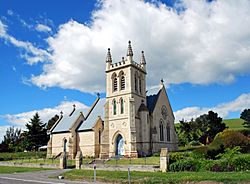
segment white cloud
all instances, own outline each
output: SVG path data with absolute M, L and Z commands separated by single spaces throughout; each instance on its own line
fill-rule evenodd
M 35 29 L 40 32 L 51 32 L 51 28 L 49 26 L 42 24 L 37 24 Z
M 32 82 L 39 86 L 45 87 L 58 86 L 64 88 L 76 89 L 87 92 L 100 91 L 105 89 L 105 80 L 104 76 L 106 48 L 110 47 L 112 52 L 114 62 L 120 61 L 121 57 L 126 55 L 127 40 L 132 40 L 132 44 L 134 51 L 134 59 L 139 62 L 140 54 L 140 50 L 145 50 L 148 72 L 148 82 L 149 86 L 154 86 L 158 83 L 160 78 L 164 78 L 169 83 L 179 83 L 188 82 L 198 84 L 221 83 L 229 83 L 234 81 L 237 75 L 249 74 L 250 68 L 250 1 L 246 0 L 234 1 L 236 0 L 222 0 L 213 2 L 185 0 L 177 6 L 185 7 L 185 11 L 178 12 L 160 3 L 157 6 L 154 4 L 137 0 L 111 0 L 107 1 L 100 1 L 101 6 L 92 15 L 92 22 L 88 25 L 77 22 L 72 20 L 60 26 L 57 33 L 48 39 L 49 49 L 52 53 L 51 59 L 51 63 L 44 64 L 43 71 L 40 75 L 32 77 Z
M 4 25 L 0 19 L 0 37 L 4 36 L 6 33 L 7 26 L 5 24 Z
M 0 126 L 0 144 L 3 140 L 3 138 L 6 132 L 6 131 L 9 126 Z
M 7 30 L 7 26 L 0 20 L 0 38 L 3 38 L 6 42 L 10 43 L 19 48 L 24 49 L 25 53 L 26 54 L 21 55 L 23 58 L 27 60 L 29 64 L 35 64 L 33 63 L 48 61 L 50 56 L 49 52 L 45 50 L 37 48 L 30 42 L 26 41 L 26 42 L 19 40 L 18 40 L 14 37 L 8 34 L 6 30 Z
M 224 0 L 208 2 L 201 0 L 196 1 L 188 0 L 183 0 L 177 6 L 185 11 L 178 11 L 159 2 L 155 3 L 146 2 L 138 0 L 110 0 L 108 1 L 100 0 L 98 8 L 92 14 L 91 20 L 89 24 L 84 24 L 71 20 L 66 23 L 59 26 L 57 33 L 47 39 L 49 47 L 45 50 L 35 47 L 32 43 L 19 40 L 6 33 L 7 28 L 0 20 L 0 37 L 20 48 L 22 48 L 27 52 L 22 55 L 30 64 L 45 61 L 50 61 L 43 63 L 43 72 L 35 76 L 31 76 L 30 81 L 36 85 L 43 88 L 55 86 L 67 89 L 75 89 L 86 92 L 105 92 L 105 60 L 106 50 L 109 46 L 112 51 L 113 61 L 116 62 L 120 61 L 122 56 L 126 55 L 127 40 L 132 40 L 132 44 L 134 51 L 134 60 L 138 62 L 140 57 L 140 50 L 145 50 L 148 73 L 147 80 L 149 88 L 158 84 L 160 78 L 164 78 L 167 83 L 177 84 L 187 82 L 195 84 L 226 83 L 233 82 L 238 75 L 249 75 L 250 67 L 250 1 L 246 0 Z M 50 27 L 44 26 L 49 24 L 41 24 L 37 21 L 37 26 L 40 30 L 49 31 Z
M 10 126 L 12 126 L 20 128 L 23 130 L 25 130 L 25 124 L 29 122 L 31 118 L 35 115 L 36 112 L 38 112 L 42 122 L 45 123 L 47 123 L 49 119 L 50 119 L 56 115 L 60 115 L 61 110 L 64 114 L 65 115 L 69 115 L 73 108 L 72 105 L 74 104 L 76 105 L 76 109 L 83 109 L 84 114 L 86 114 L 89 108 L 89 107 L 77 101 L 62 101 L 59 105 L 53 108 L 46 108 L 38 110 L 28 111 L 30 112 L 25 112 L 17 114 L 10 114 L 0 115 L 0 118 L 10 123 Z M 6 131 L 9 126 L 0 126 L 0 143 Z
M 48 108 L 26 112 L 21 113 L 17 114 L 9 114 L 1 115 L 1 118 L 5 119 L 8 122 L 14 125 L 25 126 L 25 124 L 29 122 L 36 112 L 38 112 L 43 123 L 47 123 L 49 119 L 56 115 L 60 115 L 60 113 L 62 110 L 64 114 L 69 114 L 72 110 L 72 105 L 75 104 L 77 109 L 80 109 L 87 110 L 88 108 L 89 107 L 77 101 L 63 101 L 57 106 L 53 108 Z
M 218 106 L 212 107 L 189 107 L 179 110 L 174 113 L 175 115 L 176 121 L 183 120 L 181 119 L 187 120 L 191 120 L 193 117 L 194 119 L 196 118 L 203 114 L 205 114 L 210 110 L 217 112 L 220 117 L 227 118 L 230 113 L 235 112 L 241 112 L 245 109 L 250 107 L 250 93 L 246 94 L 243 94 L 234 100 L 233 101 L 221 104 L 216 105 Z

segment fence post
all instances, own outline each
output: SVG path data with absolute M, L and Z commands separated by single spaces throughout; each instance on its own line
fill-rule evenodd
M 94 164 L 94 183 L 96 183 L 96 164 Z
M 128 183 L 131 184 L 131 178 L 130 171 L 130 167 L 128 167 Z

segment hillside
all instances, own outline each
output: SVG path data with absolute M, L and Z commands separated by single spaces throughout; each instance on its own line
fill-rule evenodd
M 244 129 L 243 122 L 245 121 L 239 118 L 236 119 L 226 119 L 222 121 L 230 128 L 228 129 L 232 129 L 237 130 Z
M 244 129 L 243 122 L 245 121 L 239 118 L 235 118 L 237 119 L 224 119 L 223 121 L 229 129 L 238 130 Z M 175 122 L 175 127 L 178 128 L 180 124 L 179 122 Z

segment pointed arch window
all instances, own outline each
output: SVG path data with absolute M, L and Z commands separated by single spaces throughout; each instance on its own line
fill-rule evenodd
M 170 136 L 171 138 L 170 133 L 170 127 L 168 125 L 166 130 L 167 132 L 167 141 L 170 141 Z
M 137 92 L 138 88 L 137 79 L 137 75 L 135 74 L 134 78 L 135 82 L 134 80 L 135 84 L 135 92 Z
M 113 115 L 116 115 L 116 100 L 114 98 L 113 103 Z
M 113 83 L 113 90 L 114 92 L 117 91 L 117 78 L 115 76 Z
M 139 91 L 141 95 L 142 93 L 142 85 L 141 76 L 139 79 Z
M 100 145 L 101 143 L 101 130 L 99 130 L 99 140 L 98 141 Z
M 121 114 L 125 113 L 124 112 L 124 102 L 123 98 L 121 98 L 120 103 L 121 108 L 120 106 Z
M 117 74 L 114 72 L 111 77 L 112 83 L 112 88 L 113 92 L 114 92 L 118 90 L 117 78 Z
M 125 76 L 123 74 L 121 77 L 121 90 L 125 90 Z
M 160 141 L 164 141 L 164 133 L 163 122 L 161 119 L 160 124 Z

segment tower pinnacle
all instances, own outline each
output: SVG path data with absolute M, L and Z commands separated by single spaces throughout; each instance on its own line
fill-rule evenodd
M 140 63 L 145 65 L 146 63 L 145 56 L 144 55 L 144 51 L 140 52 L 142 53 L 141 56 L 141 58 Z
M 128 45 L 127 56 L 131 56 L 132 58 L 133 54 L 133 53 L 131 45 L 131 41 L 128 41 Z
M 112 59 L 110 51 L 110 48 L 108 48 L 107 57 L 106 58 L 106 62 L 108 62 L 112 63 Z

